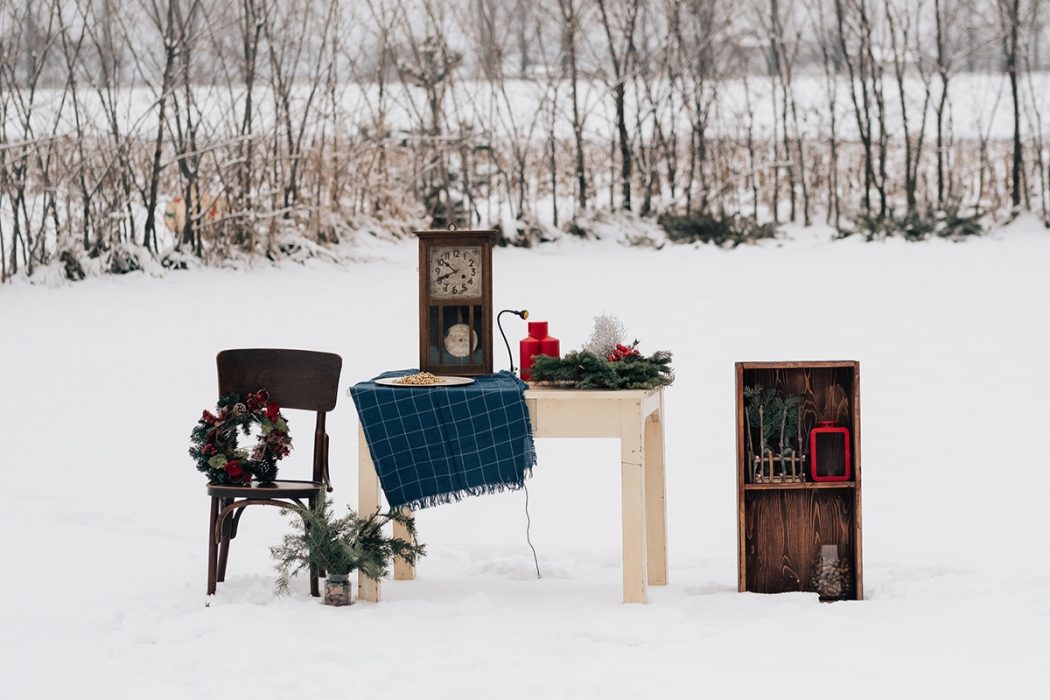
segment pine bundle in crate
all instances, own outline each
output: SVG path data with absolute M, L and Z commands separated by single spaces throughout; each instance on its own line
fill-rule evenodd
M 803 437 L 803 402 L 800 397 L 792 395 L 782 395 L 774 389 L 765 389 L 759 385 L 745 387 L 744 392 L 746 417 L 745 424 L 750 483 L 800 483 L 806 480 L 806 456 Z

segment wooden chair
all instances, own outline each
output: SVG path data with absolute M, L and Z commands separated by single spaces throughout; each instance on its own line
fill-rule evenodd
M 325 429 L 326 413 L 336 406 L 342 359 L 337 354 L 285 349 L 237 349 L 221 351 L 217 357 L 219 396 L 231 393 L 245 394 L 264 387 L 282 411 L 294 409 L 316 412 L 313 448 L 313 472 L 311 481 L 278 480 L 270 487 L 228 485 L 209 483 L 207 489 L 210 500 L 207 595 L 215 594 L 217 582 L 224 581 L 230 542 L 236 536 L 241 516 L 247 506 L 263 505 L 287 508 L 294 505 L 311 507 L 325 489 L 331 491 L 328 466 L 329 439 Z M 296 429 L 297 422 L 292 419 L 290 433 L 293 439 L 293 451 L 302 450 L 306 433 Z M 318 576 L 325 573 L 311 569 L 310 588 L 312 596 L 319 596 Z

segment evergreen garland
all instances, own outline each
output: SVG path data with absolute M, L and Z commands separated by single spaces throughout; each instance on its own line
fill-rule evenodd
M 275 587 L 278 595 L 287 594 L 292 577 L 313 565 L 331 575 L 346 575 L 358 569 L 373 581 L 389 575 L 390 563 L 395 556 L 413 564 L 426 553 L 425 546 L 417 542 L 414 518 L 400 509 L 393 509 L 381 515 L 378 511 L 363 519 L 352 509 L 342 518 L 334 518 L 331 511 L 331 500 L 324 495 L 311 508 L 293 507 L 288 510 L 298 516 L 292 521 L 293 532 L 285 535 L 280 545 L 271 547 L 271 556 L 275 559 L 278 576 Z M 390 521 L 404 525 L 409 538 L 387 537 L 384 533 L 384 527 Z
M 531 378 L 538 383 L 558 385 L 576 389 L 617 390 L 647 390 L 670 385 L 674 380 L 671 352 L 658 351 L 649 356 L 644 356 L 637 350 L 638 340 L 630 346 L 618 345 L 606 358 L 586 350 L 567 352 L 564 357 L 535 356 L 531 370 Z

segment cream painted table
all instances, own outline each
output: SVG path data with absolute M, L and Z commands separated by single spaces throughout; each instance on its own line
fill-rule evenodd
M 647 584 L 665 585 L 667 581 L 663 390 L 596 391 L 533 387 L 524 392 L 535 438 L 619 438 L 621 447 L 621 483 L 623 563 L 623 602 L 628 603 L 646 603 Z M 359 490 L 358 513 L 374 513 L 380 506 L 380 485 L 363 432 L 359 426 Z M 376 602 L 380 600 L 381 585 L 359 573 L 359 600 Z M 395 580 L 415 579 L 415 568 L 398 559 L 395 563 Z M 395 534 L 405 536 L 401 526 L 395 526 Z M 543 470 L 542 478 L 551 474 Z

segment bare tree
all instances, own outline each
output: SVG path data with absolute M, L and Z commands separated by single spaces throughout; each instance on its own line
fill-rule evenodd
M 578 0 L 557 0 L 560 17 L 564 25 L 561 33 L 563 64 L 569 83 L 571 125 L 574 138 L 574 156 L 577 202 L 580 211 L 586 210 L 588 201 L 588 190 L 584 152 L 584 121 L 580 106 L 579 87 L 579 64 L 577 49 L 581 23 L 581 9 Z
M 311 50 L 310 41 L 316 38 L 321 46 L 326 46 L 338 0 L 328 0 L 324 3 L 303 2 L 299 7 L 296 3 L 270 6 L 264 17 L 263 28 L 268 50 L 271 89 L 275 104 L 279 136 L 275 134 L 274 145 L 275 153 L 279 155 L 277 162 L 282 163 L 280 189 L 282 198 L 279 206 L 285 218 L 289 218 L 293 209 L 299 202 L 303 162 L 303 144 L 312 118 L 317 97 L 327 73 L 324 51 Z M 307 31 L 286 31 L 296 22 L 301 23 Z M 293 105 L 293 95 L 300 89 L 303 94 Z M 286 13 L 278 12 L 279 7 Z
M 409 98 L 408 105 L 420 126 L 416 139 L 426 153 L 424 166 L 416 171 L 419 177 L 415 178 L 422 186 L 420 194 L 433 226 L 443 226 L 461 217 L 458 204 L 453 201 L 451 177 L 448 161 L 449 141 L 445 132 L 446 117 L 444 112 L 445 100 L 452 84 L 453 74 L 463 61 L 463 54 L 452 49 L 445 40 L 437 14 L 430 2 L 425 2 L 424 36 L 419 37 L 403 6 L 399 6 L 398 27 L 404 41 L 402 55 L 398 56 L 397 69 L 403 85 L 407 87 L 413 86 L 422 89 L 425 104 L 421 107 Z
M 683 78 L 681 82 L 682 104 L 688 114 L 690 127 L 689 156 L 685 187 L 687 212 L 693 211 L 694 189 L 699 188 L 699 211 L 707 214 L 712 186 L 710 176 L 711 146 L 709 132 L 713 111 L 719 99 L 719 83 L 725 77 L 719 63 L 719 48 L 727 43 L 725 33 L 729 20 L 723 0 L 686 0 L 672 5 L 669 12 L 672 19 L 669 26 L 679 62 L 683 67 Z
M 87 2 L 79 6 L 80 20 L 85 26 L 98 69 L 85 71 L 84 79 L 91 86 L 96 104 L 100 107 L 105 126 L 95 136 L 101 152 L 92 154 L 84 153 L 83 157 L 96 161 L 96 179 L 93 188 L 103 200 L 97 221 L 85 226 L 85 230 L 94 229 L 95 237 L 87 249 L 90 257 L 121 244 L 132 242 L 137 238 L 136 209 L 134 201 L 136 168 L 132 167 L 134 150 L 133 133 L 138 123 L 128 123 L 121 108 L 122 97 L 126 94 L 127 69 L 121 47 L 124 43 L 117 37 L 128 38 L 128 30 L 122 19 L 123 6 L 116 0 L 104 0 L 100 3 Z
M 76 142 L 75 146 L 77 165 L 73 175 L 81 201 L 81 209 L 82 247 L 85 252 L 90 248 L 91 230 L 94 218 L 91 211 L 93 199 L 98 189 L 89 185 L 90 164 L 86 154 L 87 118 L 79 89 L 78 74 L 81 53 L 85 45 L 87 30 L 85 22 L 80 22 L 78 29 L 71 26 L 60 8 L 58 19 L 60 26 L 60 42 L 66 73 L 66 89 L 70 96 L 70 105 L 72 110 Z M 104 61 L 103 71 L 108 67 L 109 61 Z M 66 225 L 71 225 L 74 218 L 70 217 Z
M 818 0 L 817 11 L 819 22 L 817 30 L 824 78 L 825 93 L 828 106 L 828 190 L 827 221 L 838 231 L 841 227 L 841 212 L 839 190 L 839 161 L 838 106 L 838 82 L 833 57 L 836 49 L 833 37 L 829 28 L 824 0 Z
M 849 92 L 859 136 L 864 152 L 864 172 L 863 205 L 866 213 L 872 216 L 871 189 L 875 189 L 879 199 L 878 218 L 886 217 L 887 210 L 886 177 L 886 147 L 885 112 L 882 88 L 882 64 L 875 58 L 874 29 L 868 0 L 834 0 L 840 55 L 847 69 Z
M 187 49 L 187 44 L 191 36 L 190 22 L 194 19 L 199 0 L 188 0 L 187 4 L 179 0 L 167 0 L 159 4 L 157 0 L 143 0 L 145 13 L 153 28 L 159 34 L 163 48 L 160 88 L 155 91 L 156 125 L 151 161 L 144 185 L 139 185 L 139 191 L 146 211 L 142 244 L 148 251 L 158 252 L 156 214 L 162 171 L 162 155 L 170 101 L 176 85 L 178 61 Z
M 607 43 L 607 49 L 612 69 L 607 81 L 613 97 L 621 167 L 621 207 L 626 210 L 631 210 L 632 165 L 633 161 L 626 119 L 626 89 L 636 56 L 634 43 L 636 26 L 639 13 L 640 0 L 595 0 L 598 8 Z
M 506 61 L 502 47 L 506 43 L 504 35 L 496 30 L 495 26 L 514 27 L 504 31 L 520 32 L 515 20 L 520 19 L 521 10 L 519 5 L 508 7 L 506 16 L 500 15 L 498 5 L 492 0 L 487 0 L 483 13 L 487 18 L 480 26 L 481 31 L 476 39 L 487 61 L 482 64 L 487 90 L 474 92 L 474 99 L 470 100 L 471 122 L 485 122 L 498 127 L 505 136 L 511 155 L 511 183 L 508 189 L 512 189 L 516 196 L 511 201 L 511 216 L 520 219 L 525 216 L 530 179 L 528 169 L 534 136 L 544 109 L 540 108 L 527 113 L 521 113 L 508 86 L 508 77 L 503 69 Z M 541 91 L 535 83 L 523 77 L 517 83 L 518 89 L 533 88 L 537 94 Z M 477 98 L 487 93 L 488 100 L 482 105 Z M 494 42 L 495 46 L 486 46 L 486 42 Z M 500 166 L 500 170 L 506 174 L 507 168 Z
M 1020 30 L 1023 17 L 1021 10 L 1021 0 L 997 0 L 999 20 L 1002 33 L 1002 48 L 1005 62 L 1004 69 L 1010 84 L 1012 106 L 1013 150 L 1011 162 L 1011 202 L 1016 213 L 1022 205 L 1023 173 L 1023 158 L 1021 128 L 1021 102 L 1019 86 L 1020 58 Z
M 902 135 L 904 150 L 904 186 L 906 198 L 907 213 L 910 217 L 915 214 L 917 202 L 917 182 L 928 111 L 931 97 L 930 81 L 922 70 L 921 62 L 919 66 L 924 97 L 918 112 L 919 127 L 914 139 L 909 120 L 909 100 L 907 94 L 907 66 L 910 56 L 919 53 L 911 47 L 915 34 L 912 23 L 917 22 L 918 14 L 912 14 L 907 7 L 897 8 L 891 0 L 885 0 L 885 9 L 891 46 L 894 76 L 897 84 L 900 107 Z
M 239 227 L 238 242 L 249 249 L 255 249 L 255 202 L 253 196 L 253 173 L 256 157 L 255 115 L 256 111 L 256 84 L 259 71 L 260 41 L 266 22 L 262 0 L 241 0 L 237 20 L 237 25 L 241 49 L 241 72 L 243 83 L 243 97 L 241 115 L 237 129 L 238 136 L 236 186 L 234 190 L 227 189 L 227 195 L 237 216 L 242 217 L 247 224 Z
M 46 230 L 48 216 L 57 216 L 56 193 L 51 180 L 51 169 L 55 137 L 59 124 L 58 116 L 54 116 L 50 134 L 39 134 L 37 129 L 41 107 L 38 103 L 38 93 L 47 81 L 46 71 L 60 37 L 58 0 L 53 0 L 40 7 L 28 2 L 22 11 L 12 8 L 15 32 L 8 40 L 12 48 L 0 68 L 0 92 L 7 92 L 9 99 L 5 100 L 5 118 L 0 127 L 0 140 L 5 143 L 4 150 L 8 152 L 3 182 L 12 207 L 12 222 L 9 274 L 17 274 L 19 270 L 19 253 L 27 275 L 31 275 L 37 264 L 46 262 L 48 252 Z M 40 214 L 36 209 L 36 201 L 31 190 L 34 165 L 44 194 Z M 16 131 L 18 142 L 9 144 L 9 119 Z
M 953 67 L 953 58 L 949 53 L 948 35 L 951 30 L 955 15 L 944 8 L 944 0 L 934 0 L 935 42 L 936 51 L 935 58 L 936 71 L 939 78 L 939 93 L 935 108 L 936 122 L 937 207 L 944 209 L 946 197 L 951 195 L 951 181 L 945 182 L 948 175 L 946 171 L 946 155 L 947 147 L 945 129 L 946 109 L 949 97 L 949 84 Z

